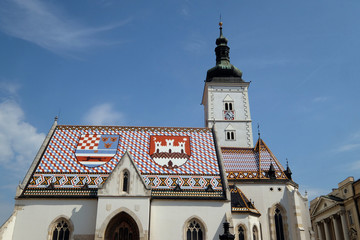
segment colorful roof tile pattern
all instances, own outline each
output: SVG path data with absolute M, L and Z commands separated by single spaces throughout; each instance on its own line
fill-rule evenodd
M 235 212 L 246 212 L 261 216 L 260 215 L 260 212 L 256 209 L 253 203 L 247 199 L 247 198 L 244 194 L 240 189 L 233 185 L 231 185 L 229 186 L 230 190 L 231 198 L 231 203 L 232 211 Z
M 140 127 L 94 126 L 65 126 L 59 125 L 55 130 L 27 186 L 25 193 L 36 192 L 42 190 L 48 190 L 51 184 L 55 190 L 76 189 L 81 189 L 85 186 L 90 189 L 96 189 L 104 183 L 119 162 L 126 151 L 131 155 L 144 180 L 154 190 L 165 191 L 172 190 L 177 184 L 182 189 L 188 191 L 197 190 L 204 190 L 210 185 L 214 191 L 222 195 L 223 187 L 212 133 L 211 129 L 203 128 L 162 128 Z M 150 154 L 150 139 L 159 139 L 157 148 Z M 179 157 L 182 157 L 180 165 L 175 164 Z M 157 156 L 157 162 L 152 158 L 151 154 Z
M 270 150 L 263 141 L 262 139 L 259 139 L 254 148 L 221 148 L 224 164 L 228 179 L 270 179 L 267 173 L 269 169 L 271 164 L 274 166 L 276 179 L 288 179 L 284 173 L 284 169 Z

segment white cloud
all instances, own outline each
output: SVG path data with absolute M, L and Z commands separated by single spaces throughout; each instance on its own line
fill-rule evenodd
M 60 11 L 60 8 L 54 5 L 53 2 L 34 0 L 20 0 L 6 1 L 0 2 L 0 29 L 9 35 L 31 42 L 54 52 L 61 53 L 68 51 L 80 50 L 86 48 L 96 45 L 112 44 L 111 43 L 95 38 L 100 33 L 114 29 L 125 24 L 128 20 L 119 23 L 106 26 L 96 27 L 89 27 L 79 23 Z
M 35 156 L 37 151 L 45 137 L 44 133 L 38 133 L 36 128 L 24 120 L 24 113 L 20 106 L 14 100 L 7 100 L 0 103 L 0 164 L 7 168 L 11 168 L 13 170 L 18 170 L 22 171 L 25 169 L 19 169 L 19 166 L 27 166 L 31 163 Z
M 313 99 L 313 102 L 324 102 L 328 100 L 328 98 L 326 97 L 321 96 L 323 97 L 317 97 Z
M 352 162 L 349 167 L 352 171 L 356 171 L 360 170 L 360 160 L 358 161 Z
M 341 146 L 337 149 L 335 150 L 338 152 L 344 152 L 353 150 L 360 149 L 360 143 L 355 143 L 351 144 L 346 144 Z
M 118 112 L 114 109 L 113 105 L 109 103 L 105 103 L 103 104 L 97 105 L 90 109 L 86 115 L 85 114 L 84 120 L 87 124 L 96 125 L 120 125 L 123 123 L 124 117 L 122 113 Z
M 13 97 L 17 95 L 17 92 L 21 85 L 12 83 L 4 81 L 2 82 L 0 82 L 0 92 L 2 96 L 11 97 Z
M 305 190 L 307 193 L 309 201 L 310 201 L 322 195 L 326 195 L 326 194 L 330 193 L 331 189 L 327 189 L 315 188 L 307 186 L 302 186 L 302 189 L 306 189 Z

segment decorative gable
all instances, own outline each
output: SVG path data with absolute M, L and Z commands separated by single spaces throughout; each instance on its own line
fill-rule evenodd
M 273 166 L 275 173 L 276 179 L 288 179 L 284 172 L 285 171 L 283 167 L 276 158 L 267 146 L 262 139 L 259 139 L 254 148 L 230 148 L 222 147 L 221 150 L 224 162 L 224 166 L 229 180 L 234 179 L 269 179 L 271 178 L 267 175 L 271 165 Z
M 121 159 L 104 184 L 99 188 L 98 192 L 98 196 L 151 196 L 151 190 L 150 186 L 146 185 L 140 173 L 128 152 L 126 152 Z

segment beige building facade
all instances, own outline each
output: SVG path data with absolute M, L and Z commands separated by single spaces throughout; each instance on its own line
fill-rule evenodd
M 310 206 L 310 213 L 312 225 L 316 235 L 316 239 L 323 240 L 328 240 L 332 239 L 341 240 L 356 240 L 360 238 L 359 211 L 360 182 L 359 180 L 355 181 L 353 177 L 349 177 L 338 184 L 338 188 L 333 189 L 331 193 L 318 197 L 311 201 Z

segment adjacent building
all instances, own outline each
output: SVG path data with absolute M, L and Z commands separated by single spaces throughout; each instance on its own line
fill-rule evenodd
M 360 220 L 359 216 L 360 192 L 360 180 L 354 181 L 354 177 L 349 177 L 338 184 L 338 188 L 333 189 L 331 193 L 318 197 L 311 201 L 310 206 L 310 213 L 312 225 L 318 240 L 328 240 L 332 239 L 341 240 L 356 240 L 360 238 Z

